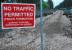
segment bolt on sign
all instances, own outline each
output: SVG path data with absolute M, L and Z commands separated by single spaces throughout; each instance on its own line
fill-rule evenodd
M 35 4 L 31 4 L 17 3 L 2 3 L 1 6 L 1 12 L 2 20 L 1 18 L 2 22 L 2 29 L 6 29 L 19 28 L 34 28 L 35 26 L 35 12 L 36 8 L 35 10 Z

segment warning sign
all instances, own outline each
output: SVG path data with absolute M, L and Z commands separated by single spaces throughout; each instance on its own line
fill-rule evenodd
M 14 28 L 31 28 L 35 27 L 35 12 L 36 8 L 35 10 L 35 4 L 25 4 L 21 3 L 23 4 L 19 3 L 2 3 L 1 5 L 1 9 L 2 23 L 2 28 L 5 29 L 11 28 L 9 29 Z

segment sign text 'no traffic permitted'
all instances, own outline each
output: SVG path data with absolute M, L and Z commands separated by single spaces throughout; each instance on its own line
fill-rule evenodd
M 2 3 L 1 5 L 1 9 L 2 23 L 2 27 L 3 29 L 7 29 L 10 28 L 8 29 L 15 28 L 31 28 L 35 27 L 35 4 L 31 4 L 17 3 Z

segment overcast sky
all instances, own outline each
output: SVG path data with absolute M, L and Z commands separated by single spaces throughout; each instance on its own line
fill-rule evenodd
M 58 5 L 65 0 L 52 0 L 54 4 L 54 7 Z M 43 0 L 46 1 L 47 3 L 47 0 Z

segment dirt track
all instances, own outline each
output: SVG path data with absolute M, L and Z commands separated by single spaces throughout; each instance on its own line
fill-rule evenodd
M 63 36 L 65 33 L 63 29 L 65 27 L 69 26 L 70 24 L 69 18 L 68 20 L 65 15 L 64 17 L 62 14 L 64 12 L 60 11 L 56 11 L 58 12 L 53 13 L 55 14 L 49 15 L 43 18 L 44 22 L 44 31 L 45 39 L 44 37 L 45 43 L 45 50 L 71 50 L 72 48 L 72 39 L 67 37 L 68 36 Z M 32 28 L 34 29 L 14 29 L 13 31 L 6 33 L 5 37 L 1 38 L 0 41 L 0 50 L 39 50 L 40 48 L 40 22 L 39 24 L 40 20 L 38 19 L 40 18 L 36 19 L 36 29 Z

